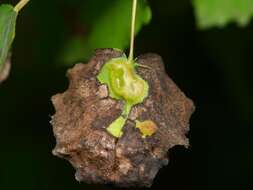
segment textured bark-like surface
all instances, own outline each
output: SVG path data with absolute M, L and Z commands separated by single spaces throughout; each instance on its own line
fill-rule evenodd
M 56 112 L 52 117 L 52 121 L 53 129 L 57 144 L 53 151 L 54 155 L 64 158 L 70 162 L 76 170 L 75 178 L 79 181 L 83 181 L 89 183 L 107 183 L 125 187 L 134 186 L 151 186 L 153 180 L 160 168 L 168 164 L 167 151 L 175 145 L 182 145 L 187 147 L 189 144 L 188 140 L 185 136 L 189 130 L 189 119 L 194 110 L 193 102 L 185 96 L 165 72 L 161 57 L 155 54 L 146 54 L 139 57 L 137 61 L 139 64 L 146 65 L 153 69 L 141 68 L 140 66 L 137 71 L 139 75 L 147 81 L 150 87 L 149 95 L 142 104 L 137 105 L 132 109 L 129 117 L 123 129 L 124 133 L 121 138 L 117 139 L 106 132 L 106 129 L 113 120 L 120 116 L 123 104 L 122 102 L 110 98 L 109 93 L 106 86 L 100 84 L 96 77 L 104 63 L 112 58 L 121 56 L 123 53 L 110 49 L 98 49 L 88 64 L 78 64 L 68 71 L 67 75 L 70 81 L 69 88 L 63 93 L 53 96 L 52 99 Z M 151 120 L 156 124 L 158 129 L 155 134 L 149 137 L 143 138 L 139 130 L 134 126 L 136 118 L 140 121 Z

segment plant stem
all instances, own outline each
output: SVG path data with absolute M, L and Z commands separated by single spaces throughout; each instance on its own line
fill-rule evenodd
M 121 114 L 124 118 L 128 118 L 130 112 L 132 107 L 133 107 L 133 105 L 126 102 L 125 101 L 123 109 L 123 113 Z
M 14 8 L 14 9 L 17 13 L 31 0 L 20 0 L 20 1 Z
M 129 62 L 133 61 L 134 55 L 133 56 L 134 52 L 134 45 L 135 29 L 136 14 L 137 4 L 137 0 L 133 0 L 132 13 L 131 29 L 131 34 L 130 49 L 129 56 L 128 58 Z

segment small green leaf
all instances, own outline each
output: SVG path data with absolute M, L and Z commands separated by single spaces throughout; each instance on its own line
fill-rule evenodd
M 130 39 L 131 13 L 132 4 L 132 0 L 117 0 L 110 2 L 110 6 L 104 9 L 101 7 L 97 7 L 97 11 L 101 11 L 100 16 L 94 20 L 89 33 L 88 36 L 82 36 L 80 39 L 80 36 L 73 37 L 66 45 L 61 55 L 64 63 L 72 64 L 79 61 L 87 60 L 93 53 L 94 49 L 99 48 L 113 48 L 124 49 L 128 47 Z M 138 2 L 136 24 L 136 33 L 138 33 L 142 27 L 150 22 L 152 15 L 151 10 L 146 1 L 147 0 L 139 0 Z
M 204 29 L 216 26 L 217 27 L 223 27 L 232 22 L 236 22 L 239 26 L 246 26 L 250 21 L 253 15 L 253 0 L 193 0 L 193 4 L 195 8 L 196 17 L 198 26 L 202 29 Z
M 0 8 L 0 69 L 2 68 L 4 63 L 5 63 L 10 49 L 15 36 L 15 28 L 16 24 L 17 12 L 15 12 L 13 7 L 10 5 L 1 5 Z
M 123 126 L 125 125 L 126 119 L 127 118 L 124 118 L 121 116 L 118 118 L 109 125 L 109 127 L 107 127 L 107 131 L 115 137 L 119 138 L 120 137 L 121 137 L 123 133 L 122 130 Z

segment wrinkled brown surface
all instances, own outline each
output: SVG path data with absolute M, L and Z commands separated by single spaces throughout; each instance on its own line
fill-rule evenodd
M 119 57 L 123 53 L 110 49 L 98 49 L 88 64 L 78 64 L 68 71 L 68 75 L 70 82 L 69 88 L 64 93 L 55 95 L 52 99 L 56 112 L 52 119 L 53 130 L 56 138 L 57 144 L 52 154 L 69 160 L 76 170 L 75 178 L 79 181 L 83 181 L 89 183 L 108 183 L 126 187 L 133 186 L 150 186 L 153 180 L 160 168 L 168 164 L 167 151 L 175 145 L 183 145 L 187 147 L 189 144 L 186 135 L 189 129 L 189 119 L 194 110 L 194 105 L 179 89 L 170 78 L 166 75 L 161 57 L 155 54 L 146 54 L 139 57 L 137 63 L 151 67 L 152 69 L 138 67 L 138 74 L 148 82 L 150 86 L 149 95 L 142 104 L 137 105 L 132 109 L 129 119 L 124 127 L 124 133 L 122 137 L 117 139 L 106 132 L 106 127 L 121 114 L 122 102 L 111 99 L 108 95 L 107 87 L 101 84 L 97 81 L 96 76 L 105 62 L 114 57 Z M 135 128 L 134 119 L 142 121 L 147 120 L 151 120 L 155 122 L 158 128 L 155 134 L 150 137 L 142 138 L 139 129 Z

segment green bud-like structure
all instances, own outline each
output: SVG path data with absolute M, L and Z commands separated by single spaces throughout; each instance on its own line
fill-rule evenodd
M 115 99 L 124 101 L 124 107 L 121 116 L 111 123 L 107 129 L 109 133 L 118 138 L 123 134 L 122 129 L 127 119 L 132 107 L 137 104 L 142 103 L 148 95 L 149 87 L 148 83 L 138 75 L 135 68 L 139 65 L 133 61 L 129 61 L 125 56 L 117 58 L 114 58 L 105 63 L 97 77 L 101 84 L 106 84 L 109 90 L 109 96 Z

